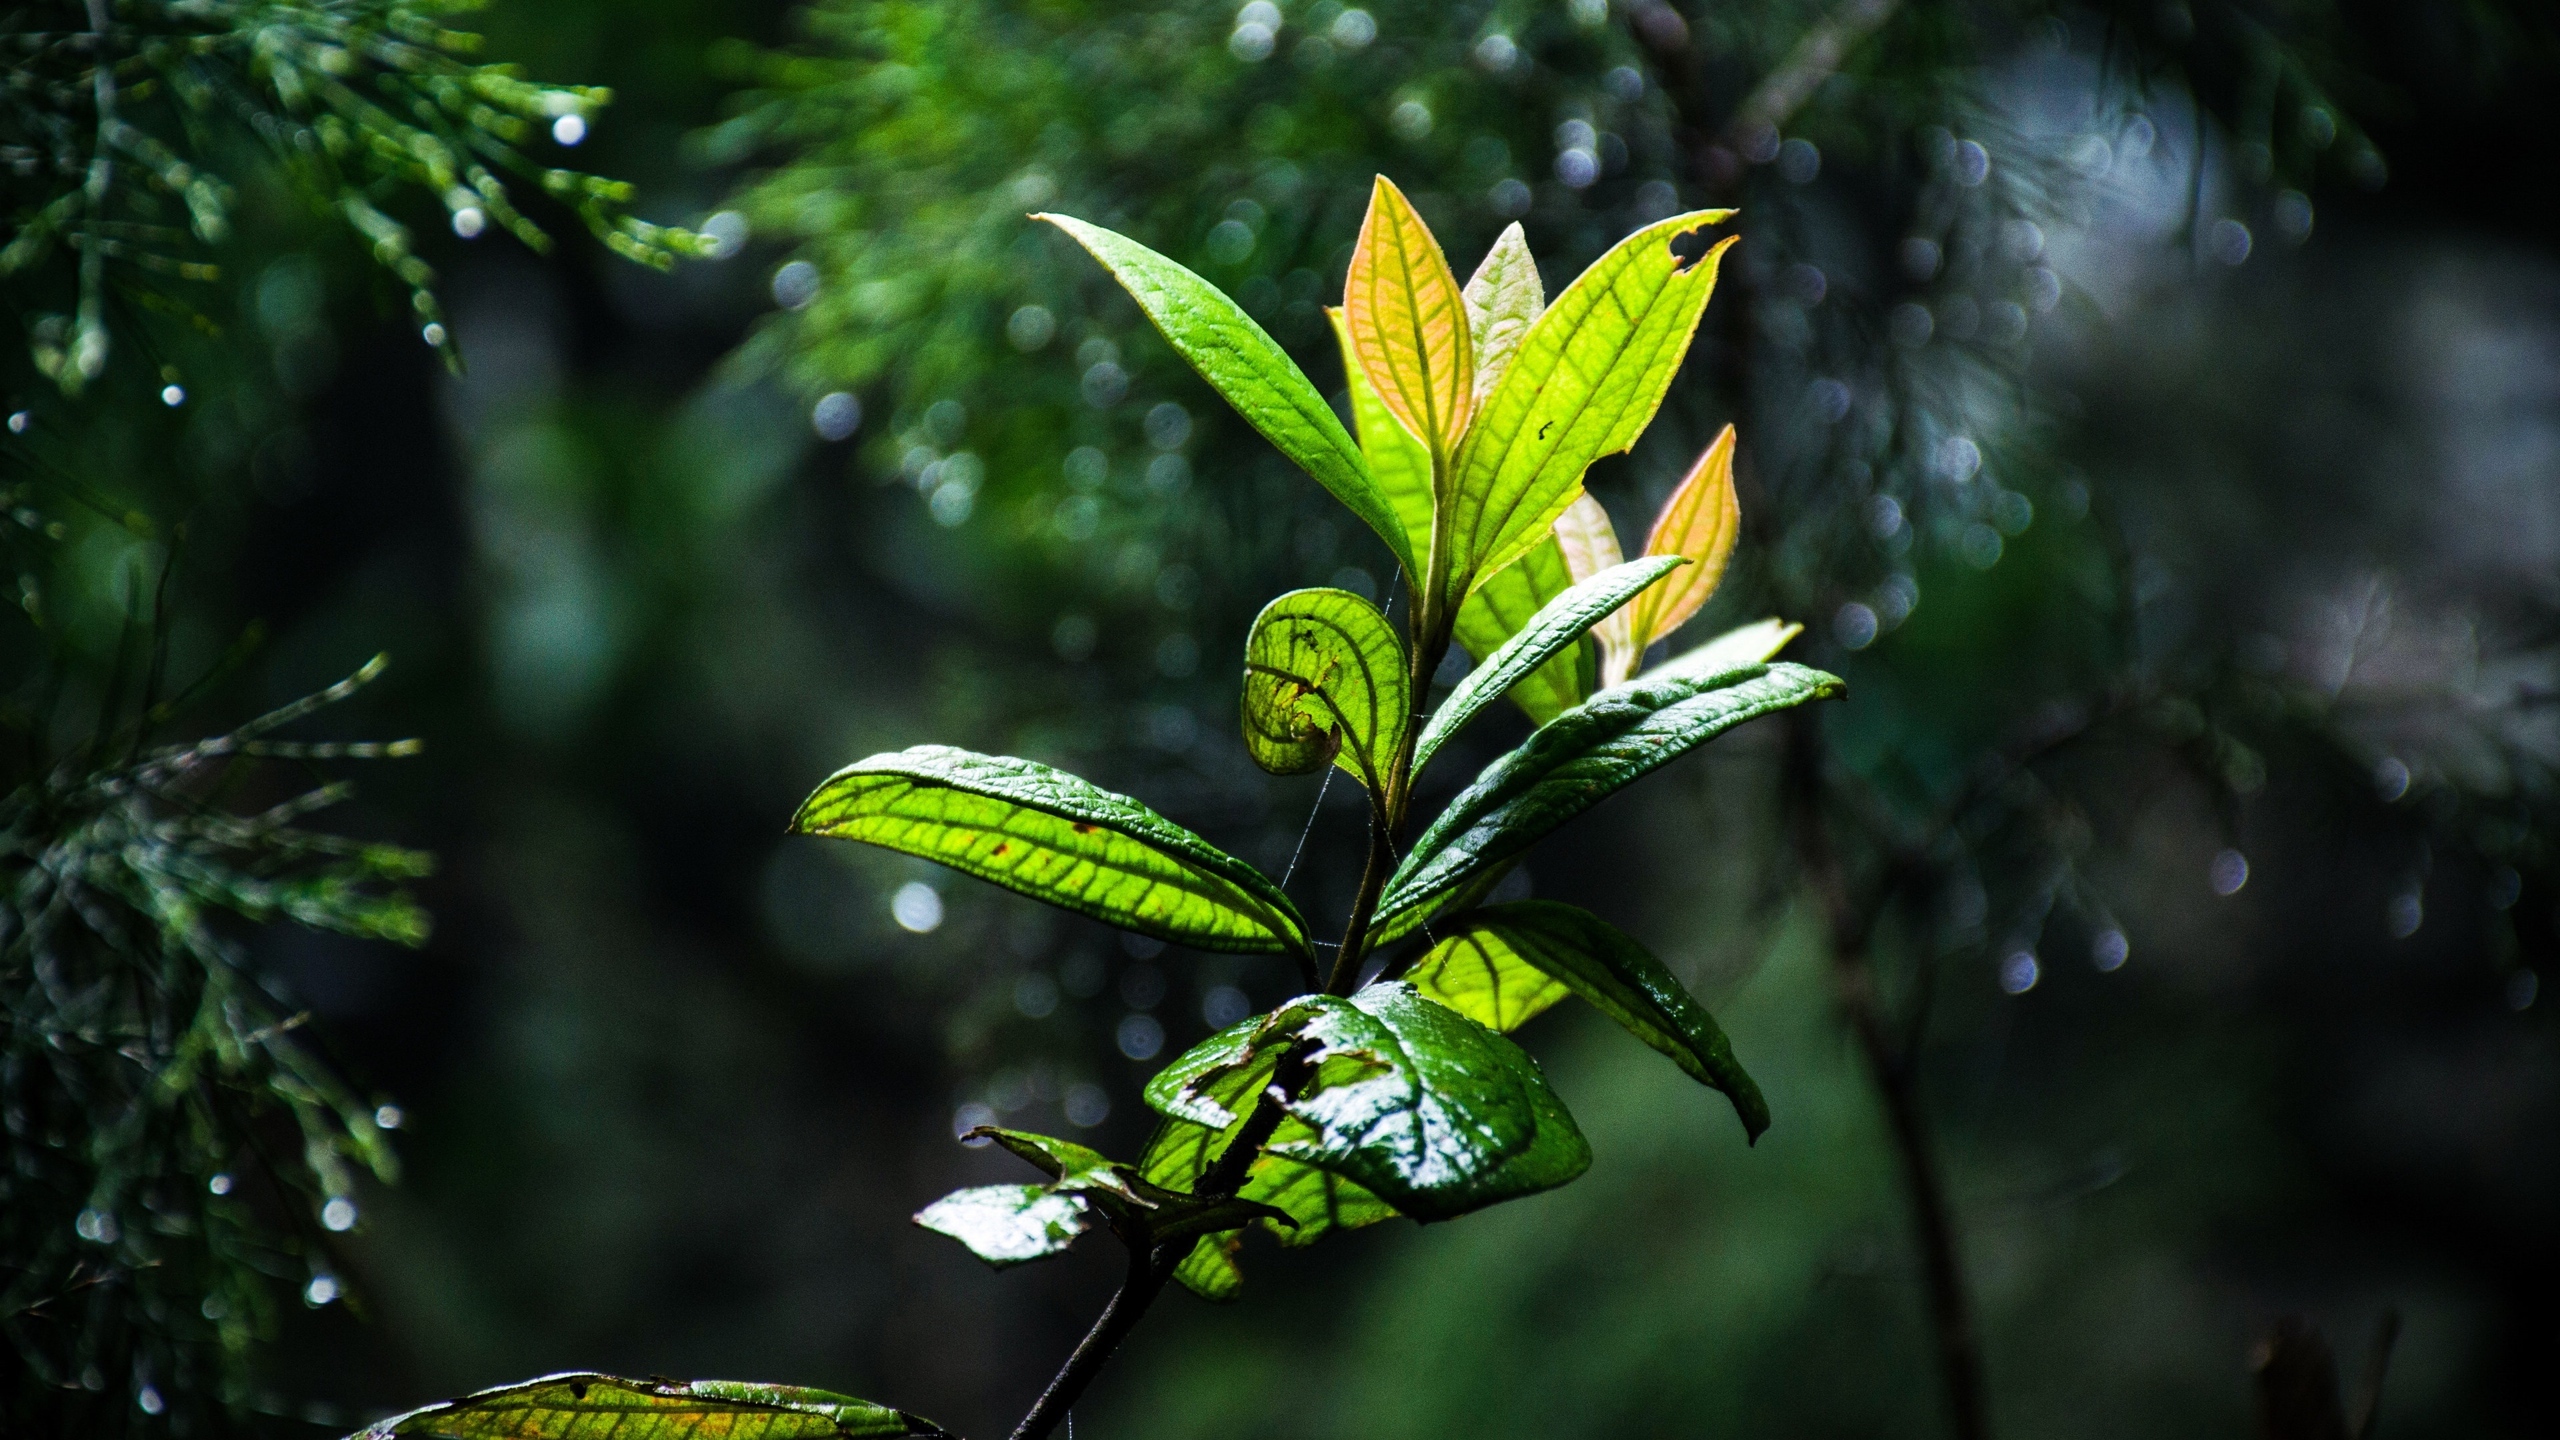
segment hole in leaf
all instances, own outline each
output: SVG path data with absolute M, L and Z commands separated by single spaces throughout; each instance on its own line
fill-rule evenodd
M 1704 258 L 1713 247 L 1713 242 L 1703 227 L 1674 236 L 1669 243 L 1669 251 L 1679 263 L 1675 267 L 1674 274 L 1685 274 Z

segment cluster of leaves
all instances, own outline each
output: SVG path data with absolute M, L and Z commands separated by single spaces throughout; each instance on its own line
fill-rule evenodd
M 0 193 L 12 236 L 0 253 L 0 274 L 34 302 L 25 307 L 35 365 L 66 392 L 76 393 L 104 373 L 119 310 L 173 312 L 208 330 L 215 324 L 184 292 L 161 282 L 214 279 L 217 248 L 233 231 L 244 166 L 271 165 L 292 193 L 347 225 L 407 292 L 426 340 L 452 354 L 432 290 L 435 274 L 394 212 L 394 193 L 416 187 L 438 197 L 458 234 L 496 224 L 539 251 L 549 239 L 513 200 L 506 176 L 532 181 L 622 256 L 661 267 L 702 248 L 698 237 L 630 216 L 627 184 L 537 163 L 522 147 L 549 126 L 577 126 L 611 98 L 602 88 L 534 83 L 509 65 L 472 61 L 479 39 L 446 23 L 476 0 L 49 0 L 15 8 L 0 25 L 10 76 L 0 91 Z
M 1295 961 L 1305 993 L 1226 1028 L 1167 1064 L 1144 1092 L 1163 1120 L 1141 1157 L 1124 1163 L 1061 1139 L 989 1127 L 977 1131 L 1041 1169 L 1045 1182 L 963 1189 L 915 1217 L 997 1266 L 1054 1256 L 1102 1221 L 1131 1253 L 1131 1281 L 1017 1434 L 1045 1435 L 1153 1295 L 1171 1280 L 1214 1300 L 1238 1293 L 1240 1238 L 1258 1226 L 1291 1245 L 1395 1217 L 1439 1221 L 1570 1182 L 1591 1164 L 1590 1146 L 1537 1064 L 1504 1034 L 1576 994 L 1731 1101 L 1751 1138 L 1770 1123 L 1766 1103 L 1712 1017 L 1642 945 L 1594 914 L 1552 902 L 1482 903 L 1533 844 L 1593 804 L 1740 722 L 1841 693 L 1835 677 L 1770 658 L 1796 631 L 1775 621 L 1744 627 L 1638 675 L 1649 642 L 1680 626 L 1713 590 L 1738 534 L 1730 429 L 1712 444 L 1655 523 L 1645 558 L 1623 563 L 1606 519 L 1576 508 L 1592 461 L 1631 446 L 1653 416 L 1703 314 L 1725 246 L 1705 237 L 1727 212 L 1681 214 L 1627 236 L 1550 303 L 1516 226 L 1463 287 L 1405 195 L 1379 176 L 1333 320 L 1351 377 L 1356 440 L 1290 358 L 1231 298 L 1189 270 L 1113 230 L 1050 214 L 1119 280 L 1171 344 L 1250 424 L 1374 529 L 1414 579 L 1401 624 L 1344 589 L 1296 590 L 1271 602 L 1246 639 L 1242 683 L 1246 748 L 1274 774 L 1341 767 L 1367 790 L 1371 823 L 1364 880 L 1338 943 L 1321 942 L 1281 885 L 1140 803 L 1043 764 L 929 744 L 856 761 L 811 794 L 793 828 L 912 854 L 1162 942 Z M 1542 723 L 1402 846 L 1413 779 L 1449 735 L 1506 693 Z M 371 1434 L 450 1433 L 458 1406 L 481 1434 L 544 1435 L 575 1422 L 552 1381 L 540 1406 L 503 1391 L 385 1422 Z M 1477 665 L 1433 708 L 1427 695 L 1453 638 L 1477 651 Z M 647 1402 L 663 1423 L 713 1427 L 676 1399 Z
M 249 970 L 225 919 L 289 923 L 407 945 L 424 943 L 428 920 L 406 889 L 430 864 L 421 853 L 314 832 L 307 818 L 348 796 L 346 784 L 324 784 L 249 812 L 239 807 L 260 762 L 371 758 L 411 753 L 415 744 L 309 744 L 268 737 L 362 687 L 383 668 L 379 658 L 345 681 L 222 735 L 187 745 L 146 750 L 143 731 L 174 708 L 145 696 L 135 722 L 109 728 L 0 797 L 0 1256 L 0 1323 L 19 1370 L 0 1411 L 12 1432 L 48 1430 L 85 1407 L 84 1433 L 111 1433 L 140 1415 L 260 1406 L 247 1360 L 253 1343 L 273 1335 L 278 1283 L 325 1303 L 337 1287 L 320 1237 L 351 1224 L 357 1175 L 395 1176 L 385 1122 L 297 1033 L 302 1023 Z

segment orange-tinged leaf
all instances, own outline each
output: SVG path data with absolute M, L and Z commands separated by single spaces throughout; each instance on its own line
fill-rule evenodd
M 1345 313 L 1354 348 L 1377 396 L 1405 426 L 1443 457 L 1453 453 L 1472 413 L 1475 365 L 1462 292 L 1435 238 L 1400 190 L 1382 174 L 1377 178 L 1346 278 Z
M 1729 423 L 1709 446 L 1662 507 L 1649 534 L 1646 555 L 1684 554 L 1694 562 L 1638 597 L 1627 610 L 1637 651 L 1676 630 L 1698 612 L 1720 583 L 1739 535 L 1739 507 L 1732 476 L 1737 434 Z
M 1611 519 L 1600 503 L 1586 492 L 1578 495 L 1554 524 L 1553 531 L 1573 580 L 1579 583 L 1623 563 L 1621 549 Z M 1601 651 L 1598 681 L 1602 686 L 1618 683 L 1630 676 L 1643 651 L 1629 617 L 1632 605 L 1608 615 L 1589 630 Z

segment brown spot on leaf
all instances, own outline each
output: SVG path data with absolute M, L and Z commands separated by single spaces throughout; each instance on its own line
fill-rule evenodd
M 1075 834 L 1091 834 L 1099 827 L 1088 823 L 1077 823 L 1072 826 Z

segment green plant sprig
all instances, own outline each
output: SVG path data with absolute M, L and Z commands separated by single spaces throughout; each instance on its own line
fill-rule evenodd
M 1595 459 L 1630 448 L 1659 407 L 1708 301 L 1727 240 L 1706 238 L 1730 211 L 1681 214 L 1628 235 L 1549 304 L 1517 225 L 1463 287 L 1404 195 L 1379 177 L 1336 314 L 1357 438 L 1268 334 L 1215 286 L 1134 240 L 1069 216 L 1044 215 L 1107 267 L 1171 344 L 1247 421 L 1376 531 L 1414 585 L 1401 630 L 1371 601 L 1337 588 L 1296 590 L 1272 600 L 1250 628 L 1243 658 L 1243 740 L 1257 764 L 1276 775 L 1344 768 L 1370 800 L 1362 879 L 1330 962 L 1282 886 L 1139 802 L 1036 762 L 928 745 L 857 760 L 817 787 L 791 827 L 933 860 L 1021 894 L 1170 944 L 1295 961 L 1307 992 L 1224 1029 L 1171 1061 L 1144 1089 L 1163 1122 L 1138 1160 L 1121 1162 L 1065 1140 L 985 1126 L 973 1133 L 1031 1162 L 1046 1180 L 957 1191 L 915 1217 L 998 1267 L 1054 1256 L 1101 1223 L 1126 1247 L 1130 1269 L 1105 1310 L 1013 1432 L 1014 1440 L 1047 1437 L 1169 1283 L 1221 1301 L 1239 1293 L 1241 1236 L 1255 1227 L 1292 1246 L 1395 1217 L 1440 1221 L 1571 1182 L 1591 1164 L 1589 1142 L 1511 1031 L 1568 996 L 1579 996 L 1731 1102 L 1750 1140 L 1769 1125 L 1767 1104 L 1712 1016 L 1643 945 L 1591 913 L 1553 902 L 1484 903 L 1530 846 L 1583 810 L 1738 723 L 1844 692 L 1837 677 L 1773 658 L 1799 628 L 1775 620 L 1744 626 L 1640 674 L 1641 656 L 1693 616 L 1717 586 L 1739 532 L 1729 426 L 1676 489 L 1632 562 L 1582 481 Z M 568 1436 L 603 1414 L 636 1438 L 730 1433 L 747 1389 L 772 1435 L 942 1434 L 913 1415 L 813 1392 L 569 1376 L 491 1392 L 379 1422 L 365 1440 L 402 1435 Z M 1415 777 L 1457 729 L 1506 694 L 1540 724 L 1401 848 Z M 1452 643 L 1478 663 L 1436 710 L 1426 700 Z

